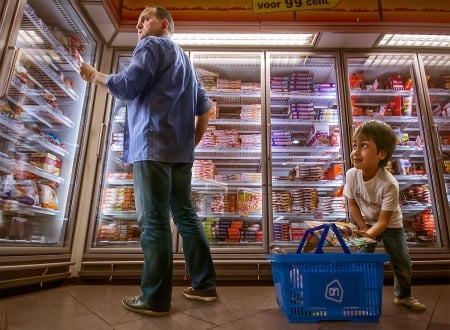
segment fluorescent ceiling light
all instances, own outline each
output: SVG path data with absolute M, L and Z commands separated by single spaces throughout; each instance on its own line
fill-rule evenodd
M 423 57 L 423 61 L 425 65 L 439 67 L 444 67 L 450 63 L 450 55 L 427 55 Z
M 176 42 L 183 46 L 206 46 L 204 45 L 213 46 L 308 46 L 312 47 L 315 39 L 316 39 L 316 34 L 311 33 L 301 34 L 230 34 L 208 33 L 175 33 L 172 38 Z
M 375 67 L 379 66 L 388 67 L 397 67 L 408 66 L 412 65 L 413 59 L 412 55 L 396 55 L 388 54 L 390 55 L 381 54 L 379 55 L 371 55 L 364 59 L 363 63 L 364 67 Z M 450 55 L 425 55 L 421 57 L 423 58 L 424 65 L 431 66 L 442 67 L 446 65 L 450 62 Z M 350 59 L 350 63 L 356 66 L 359 64 L 358 59 Z
M 406 47 L 450 47 L 450 35 L 439 35 L 417 34 L 385 34 L 379 41 L 376 46 L 383 46 Z
M 380 66 L 387 67 L 397 67 L 408 66 L 412 64 L 413 59 L 411 55 L 393 55 L 372 55 L 367 58 L 363 66 L 370 67 L 376 67 Z

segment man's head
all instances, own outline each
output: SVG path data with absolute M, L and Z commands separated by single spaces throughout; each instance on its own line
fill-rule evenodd
M 141 13 L 138 19 L 137 23 L 136 28 L 138 32 L 138 40 L 141 40 L 146 37 L 150 36 L 154 36 L 158 37 L 163 36 L 171 36 L 174 31 L 174 23 L 171 14 L 164 8 L 157 6 L 150 7 L 146 7 Z

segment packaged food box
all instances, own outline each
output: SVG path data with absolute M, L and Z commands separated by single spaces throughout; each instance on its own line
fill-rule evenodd
M 308 228 L 308 225 L 304 223 L 291 223 L 290 225 L 291 241 L 300 241 L 303 237 L 305 233 Z
M 44 170 L 45 171 L 54 175 L 59 175 L 61 166 L 61 161 L 59 158 L 52 154 L 48 153 L 32 153 L 31 156 L 30 162 L 31 164 Z
M 37 186 L 38 188 L 40 205 L 41 207 L 56 210 L 58 209 L 58 196 L 56 192 L 52 187 L 42 184 L 38 184 Z
M 15 200 L 21 203 L 29 205 L 35 206 L 39 205 L 39 195 L 37 187 L 35 183 L 31 180 L 19 180 L 14 183 L 15 189 Z
M 239 215 L 243 216 L 247 216 L 252 213 L 260 213 L 262 210 L 262 192 L 258 191 L 246 189 L 238 189 L 237 197 L 238 211 Z

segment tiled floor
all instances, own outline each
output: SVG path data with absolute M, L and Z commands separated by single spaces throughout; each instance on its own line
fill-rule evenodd
M 362 323 L 347 321 L 323 321 L 316 323 L 289 323 L 277 305 L 273 286 L 218 286 L 219 302 L 202 302 L 186 300 L 181 294 L 183 287 L 174 287 L 171 315 L 163 317 L 154 317 L 137 314 L 124 309 L 121 305 L 121 296 L 137 294 L 140 289 L 135 285 L 84 285 L 67 285 L 8 297 L 0 300 L 0 330 L 26 329 L 41 330 L 66 330 L 85 329 L 92 330 L 115 329 L 119 330 L 150 329 L 179 329 L 183 330 L 220 329 L 280 329 L 284 330 L 295 329 L 362 329 L 367 330 L 376 329 L 439 330 L 450 329 L 450 284 L 426 285 L 417 285 L 413 287 L 414 295 L 428 306 L 425 312 L 415 313 L 392 303 L 392 285 L 384 285 L 383 290 L 383 301 L 382 314 L 378 322 Z

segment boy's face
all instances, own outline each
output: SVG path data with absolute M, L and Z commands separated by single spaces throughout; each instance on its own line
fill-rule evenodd
M 355 168 L 356 168 L 368 173 L 375 172 L 378 170 L 379 164 L 386 156 L 386 153 L 383 151 L 378 151 L 375 143 L 373 140 L 363 136 L 358 136 L 353 138 L 352 145 L 351 160 Z

